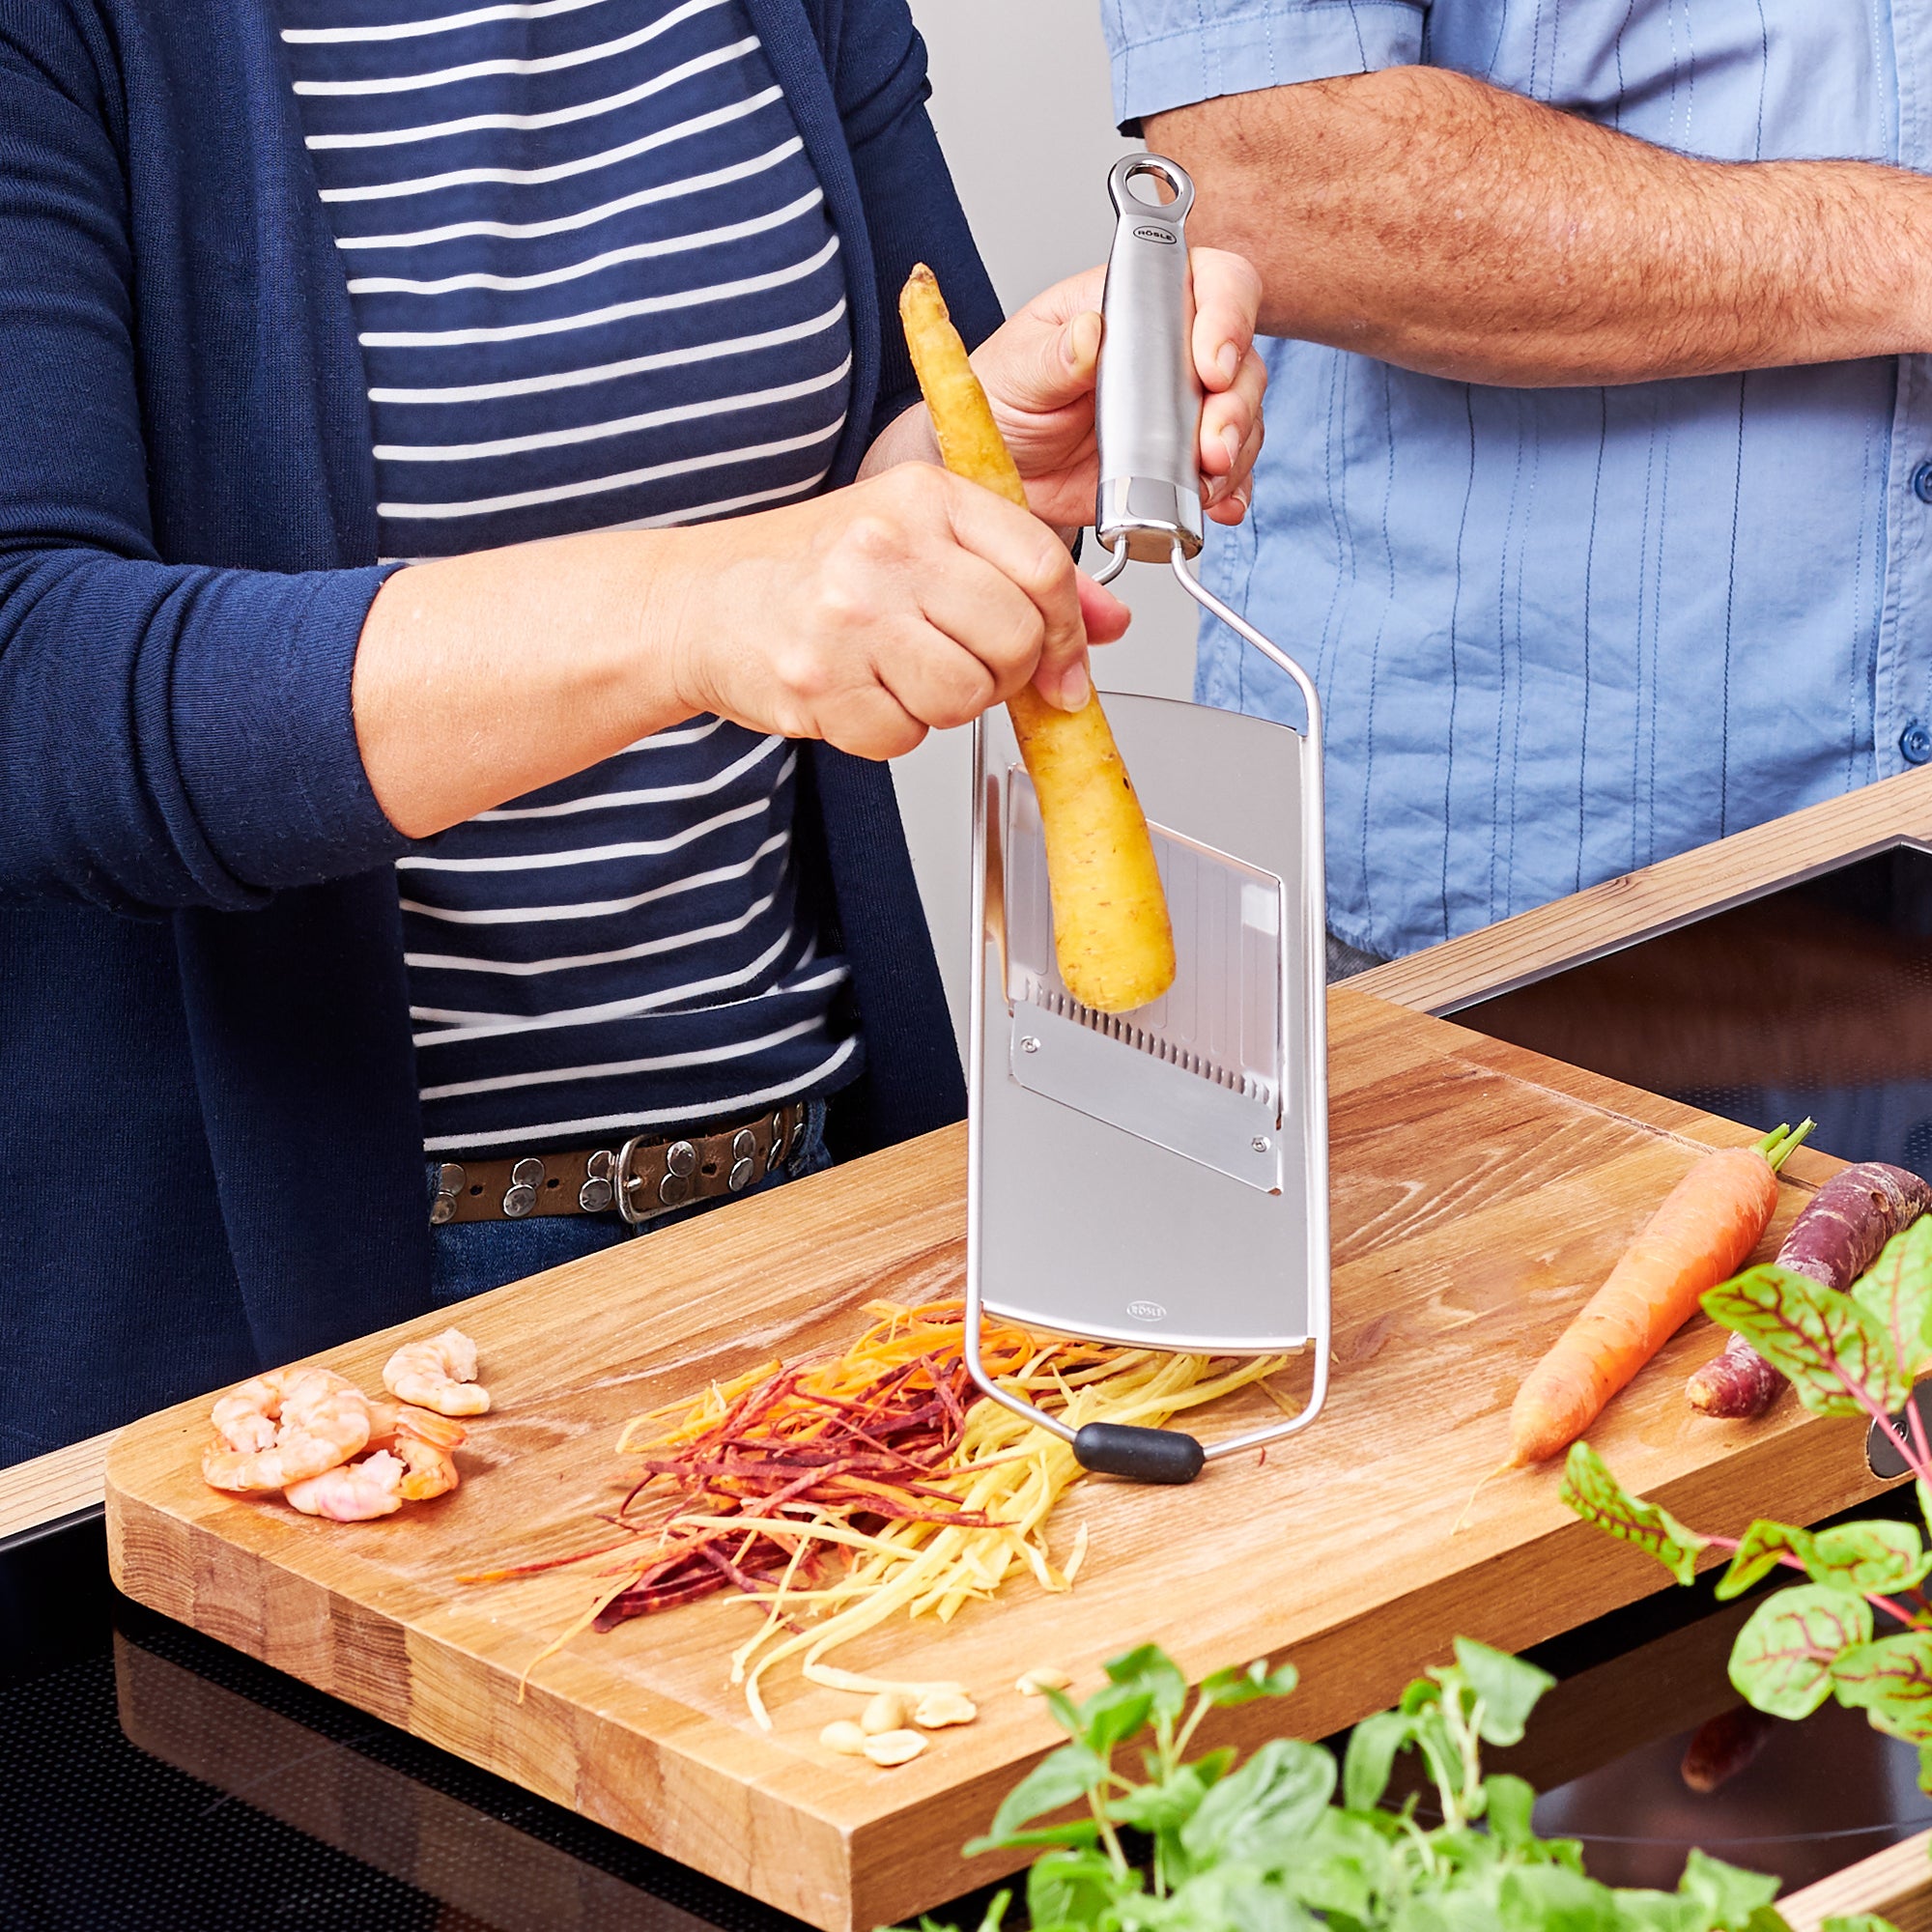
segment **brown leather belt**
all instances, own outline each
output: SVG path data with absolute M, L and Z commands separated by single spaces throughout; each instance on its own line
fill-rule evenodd
M 441 1163 L 430 1213 L 431 1225 L 552 1215 L 615 1212 L 634 1225 L 692 1203 L 741 1193 L 775 1170 L 797 1148 L 807 1122 L 807 1104 L 799 1102 L 707 1134 L 648 1142 L 637 1135 L 619 1144 L 529 1155 Z

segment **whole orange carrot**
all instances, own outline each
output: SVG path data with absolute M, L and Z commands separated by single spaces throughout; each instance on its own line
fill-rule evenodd
M 1557 1456 L 1592 1423 L 1611 1397 L 1625 1385 L 1697 1308 L 1701 1294 L 1737 1272 L 1764 1233 L 1777 1203 L 1776 1170 L 1814 1125 L 1808 1119 L 1795 1131 L 1783 1125 L 1751 1148 L 1718 1151 L 1701 1157 L 1669 1193 L 1588 1303 L 1520 1385 L 1511 1411 L 1511 1454 L 1503 1468 L 1518 1468 Z

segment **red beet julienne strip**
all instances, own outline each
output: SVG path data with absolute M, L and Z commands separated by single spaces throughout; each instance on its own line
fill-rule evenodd
M 700 1558 L 732 1583 L 746 1595 L 755 1596 L 769 1593 L 767 1586 L 761 1584 L 740 1568 L 738 1564 L 716 1548 L 714 1542 L 708 1541 L 698 1546 L 697 1553 Z
M 935 1393 L 946 1409 L 955 1432 L 964 1432 L 965 1412 L 949 1378 L 943 1378 L 929 1357 L 923 1355 L 919 1358 L 930 1376 Z
M 923 1470 L 929 1469 L 930 1463 L 917 1458 L 901 1450 L 892 1447 L 855 1425 L 849 1426 L 849 1435 L 856 1436 L 873 1450 L 906 1466 Z M 951 1446 L 942 1442 L 934 1445 L 933 1456 L 935 1461 L 949 1451 Z

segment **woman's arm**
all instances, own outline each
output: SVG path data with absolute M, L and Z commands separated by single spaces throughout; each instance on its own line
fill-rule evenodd
M 0 897 L 73 895 L 127 911 L 257 905 L 272 890 L 378 867 L 417 838 L 586 764 L 699 709 L 878 756 L 909 748 L 929 724 L 957 723 L 1042 668 L 1047 688 L 1078 663 L 1085 643 L 1072 566 L 1053 535 L 1023 512 L 918 465 L 785 511 L 701 528 L 579 537 L 412 568 L 284 573 L 162 563 L 151 524 L 126 195 L 100 78 L 65 8 L 45 7 L 21 30 L 0 14 Z
M 910 751 L 930 727 L 961 724 L 1036 676 L 1049 696 L 1085 699 L 1083 595 L 1098 639 L 1124 629 L 1125 610 L 1091 582 L 1080 592 L 1065 550 L 1037 519 L 934 468 L 911 463 L 807 503 L 688 529 L 583 535 L 417 565 L 389 579 L 370 609 L 355 668 L 355 720 L 370 782 L 394 825 L 421 837 L 584 766 L 697 711 L 876 758 Z

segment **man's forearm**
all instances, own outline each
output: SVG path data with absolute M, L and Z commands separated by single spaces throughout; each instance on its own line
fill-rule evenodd
M 1263 330 L 1347 348 L 1427 373 L 1515 386 L 1619 383 L 1932 349 L 1932 179 L 1859 160 L 1723 163 L 1685 157 L 1448 71 L 1415 67 L 1228 97 L 1149 119 L 1148 142 L 1190 168 L 1202 191 L 1191 226 L 1199 241 L 1248 254 L 1264 273 Z

